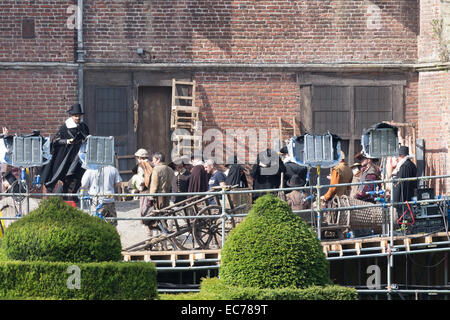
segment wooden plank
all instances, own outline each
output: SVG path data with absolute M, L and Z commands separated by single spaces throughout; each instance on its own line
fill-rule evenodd
M 191 96 L 175 96 L 175 99 L 188 100 L 192 100 L 195 98 Z
M 362 243 L 360 242 L 356 242 L 355 244 L 356 254 L 359 255 L 360 255 Z
M 178 81 L 174 79 L 172 80 L 175 82 L 172 82 L 176 85 L 193 85 L 191 86 L 195 85 L 195 81 Z
M 382 249 L 382 253 L 386 253 L 387 245 L 387 240 L 381 240 L 380 242 L 380 246 Z
M 172 111 L 175 112 L 175 111 L 189 113 L 197 113 L 199 112 L 199 108 L 198 107 L 188 106 L 173 105 L 172 107 Z
M 405 249 L 406 251 L 410 251 L 410 250 L 411 239 L 410 238 L 406 238 L 402 241 L 404 241 Z
M 325 254 L 325 257 L 328 257 L 329 246 L 327 245 L 322 245 L 322 249 L 324 254 Z

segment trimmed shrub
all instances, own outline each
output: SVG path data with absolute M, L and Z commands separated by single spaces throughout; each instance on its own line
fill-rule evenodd
M 60 197 L 52 197 L 43 200 L 38 208 L 10 225 L 5 234 L 2 245 L 7 258 L 12 260 L 33 261 L 55 261 L 78 262 L 122 261 L 120 237 L 113 225 L 67 204 Z
M 227 285 L 221 280 L 217 278 L 212 278 L 208 279 L 202 279 L 200 292 L 198 293 L 164 295 L 160 295 L 161 300 L 357 300 L 358 296 L 357 291 L 353 288 L 349 288 L 335 285 L 323 286 L 314 286 L 303 289 L 293 288 L 279 288 L 273 289 L 265 288 L 265 289 L 245 287 L 239 287 Z
M 32 262 L 16 261 L 0 262 L 0 297 L 10 299 L 27 299 L 31 298 L 44 299 L 75 299 L 98 300 L 125 299 L 154 299 L 158 298 L 156 283 L 156 269 L 153 263 L 137 262 L 132 263 L 120 262 L 76 263 L 80 271 L 80 285 L 79 289 L 69 286 L 77 283 L 71 277 L 75 273 L 68 268 L 76 264 L 65 262 L 46 262 L 36 261 Z
M 243 287 L 266 288 L 305 288 L 311 286 L 319 286 L 331 284 L 329 276 L 329 265 L 322 251 L 321 244 L 313 230 L 299 217 L 293 213 L 288 204 L 271 194 L 267 194 L 257 199 L 248 215 L 229 235 L 221 252 L 222 260 L 219 275 L 226 285 Z

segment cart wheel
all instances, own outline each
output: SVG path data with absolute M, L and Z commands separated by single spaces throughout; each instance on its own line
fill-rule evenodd
M 200 218 L 194 220 L 193 227 L 193 234 L 196 244 L 202 249 L 210 249 L 221 248 L 222 244 L 222 218 Z M 221 215 L 222 209 L 220 206 L 214 205 L 210 205 L 200 210 L 197 215 L 200 216 L 217 215 Z M 235 222 L 233 218 L 231 218 L 226 220 L 225 229 L 225 234 L 235 227 Z
M 166 230 L 170 233 L 177 233 L 177 235 L 170 238 L 169 243 L 176 246 L 178 250 L 187 250 L 194 249 L 194 244 L 195 242 L 193 234 L 193 223 L 192 219 L 175 219 L 171 220 L 161 220 L 161 223 Z M 182 216 L 181 212 L 174 213 L 178 216 Z

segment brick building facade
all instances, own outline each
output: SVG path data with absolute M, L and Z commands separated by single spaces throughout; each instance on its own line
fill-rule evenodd
M 278 129 L 280 116 L 287 126 L 295 116 L 297 129 L 302 132 L 332 131 L 344 138 L 344 150 L 351 155 L 360 150 L 359 140 L 362 128 L 383 120 L 410 123 L 415 127 L 417 137 L 425 140 L 426 174 L 447 174 L 450 166 L 449 89 L 450 80 L 448 56 L 450 5 L 447 0 L 310 0 L 306 1 L 156 0 L 80 0 L 0 0 L 0 120 L 13 132 L 26 133 L 36 128 L 46 135 L 53 134 L 65 119 L 68 107 L 80 98 L 85 110 L 85 120 L 94 134 L 115 136 L 119 154 L 131 154 L 139 147 L 145 147 L 152 151 L 170 143 L 169 113 L 170 109 L 171 79 L 195 80 L 197 84 L 196 103 L 199 107 L 203 130 L 217 129 L 224 133 L 231 129 Z M 82 29 L 77 29 L 76 8 L 82 2 Z M 450 184 L 442 182 L 439 186 L 443 192 L 450 190 Z M 78 30 L 82 31 L 83 48 L 79 48 Z

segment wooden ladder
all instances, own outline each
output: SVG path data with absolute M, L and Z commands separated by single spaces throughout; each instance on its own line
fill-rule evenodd
M 201 136 L 196 136 L 194 132 L 198 129 L 199 113 L 199 108 L 195 106 L 196 81 L 177 81 L 176 79 L 172 79 L 172 95 L 171 118 L 171 129 L 175 131 L 178 129 L 187 129 L 183 134 L 175 134 L 174 144 L 176 154 L 179 155 L 185 154 L 184 150 L 192 152 L 194 148 L 199 148 L 201 145 Z
M 292 126 L 290 127 L 283 126 L 283 121 L 281 117 L 279 117 L 279 134 L 280 144 L 280 148 L 283 147 L 284 143 L 283 142 L 285 141 L 283 137 L 286 135 L 288 135 L 288 139 L 289 139 L 293 136 L 297 136 L 296 123 L 295 115 L 292 119 Z

